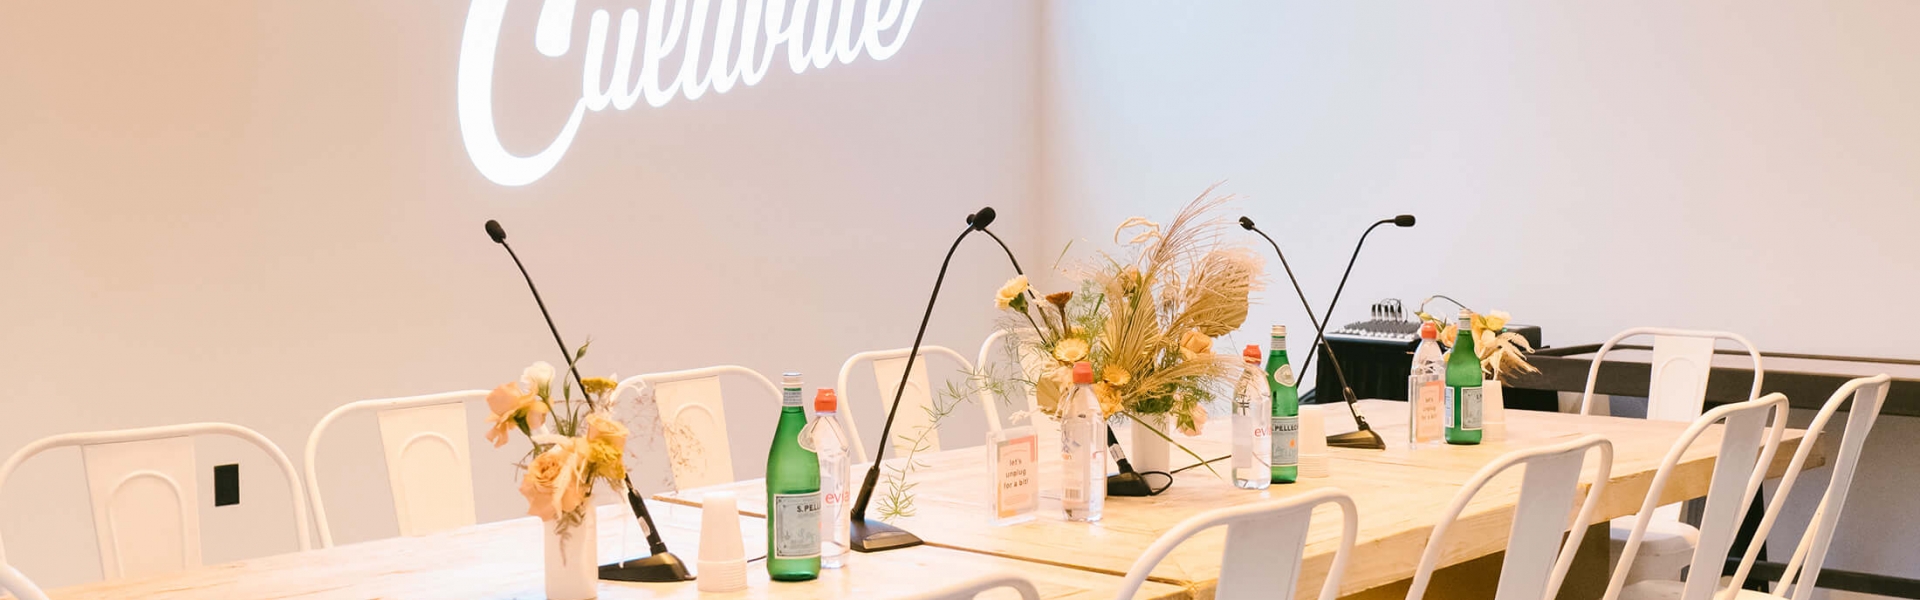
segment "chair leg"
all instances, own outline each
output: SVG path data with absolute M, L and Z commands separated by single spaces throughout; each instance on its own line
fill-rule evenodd
M 1739 558 L 1744 556 L 1754 542 L 1755 535 L 1766 509 L 1765 488 L 1757 491 L 1732 544 L 1727 563 L 1723 568 L 1722 576 L 1733 576 L 1737 570 Z M 1742 583 L 1742 589 L 1769 593 L 1771 587 L 1767 581 L 1749 576 L 1749 581 Z M 1767 557 L 1764 538 L 1757 541 L 1761 546 L 1757 558 L 1757 562 L 1767 562 Z

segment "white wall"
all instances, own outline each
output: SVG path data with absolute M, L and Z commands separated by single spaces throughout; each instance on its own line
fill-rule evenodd
M 86 3 L 40 0 L 9 5 L 0 36 L 0 280 L 8 282 L 0 306 L 0 454 L 47 434 L 206 420 L 232 421 L 259 429 L 297 457 L 310 427 L 328 410 L 349 400 L 496 386 L 534 359 L 560 360 L 512 263 L 481 232 L 486 218 L 503 221 L 571 343 L 595 340 L 585 370 L 626 375 L 732 362 L 769 374 L 800 369 L 813 385 L 828 385 L 843 359 L 856 351 L 908 345 L 943 251 L 970 212 L 990 203 L 1002 214 L 994 229 L 1027 254 L 1037 231 L 1037 12 L 1021 1 L 926 2 L 898 55 L 794 74 L 782 58 L 759 85 L 664 106 L 587 114 L 574 145 L 548 177 L 518 189 L 487 182 L 467 159 L 455 113 L 455 68 L 468 7 L 462 2 L 249 2 Z M 98 578 L 77 451 L 37 458 L 0 492 L 0 529 L 16 567 L 53 586 Z M 510 5 L 496 89 L 507 147 L 529 154 L 551 138 L 578 95 L 585 23 L 594 8 L 647 7 L 647 2 L 581 1 L 571 54 L 550 60 L 532 51 L 536 1 Z M 265 460 L 235 444 L 201 443 L 203 465 L 240 460 L 246 488 L 241 506 L 206 510 L 209 563 L 292 548 L 282 483 Z M 395 533 L 371 417 L 348 422 L 322 455 L 330 509 L 343 542 Z M 1010 273 L 993 244 L 976 239 L 961 250 L 928 340 L 972 351 L 992 327 L 988 296 Z M 513 517 L 524 511 L 510 467 L 525 442 L 495 452 L 474 434 L 482 521 Z M 776 409 L 734 410 L 735 457 L 764 456 Z M 740 477 L 758 477 L 764 467 L 749 457 L 736 464 Z M 878 437 L 877 412 L 862 421 Z
M 1741 331 L 1765 350 L 1911 358 L 1920 327 L 1900 306 L 1913 295 L 1920 238 L 1909 232 L 1920 212 L 1920 71 L 1910 66 L 1920 51 L 1920 4 L 1895 0 L 1778 4 L 1715 2 L 1275 2 L 1152 3 L 1089 1 L 1054 2 L 1047 14 L 1046 241 L 1077 236 L 1108 244 L 1112 225 L 1135 213 L 1163 219 L 1212 181 L 1247 198 L 1242 208 L 1278 239 L 1316 304 L 1329 299 L 1356 236 L 1371 221 L 1404 212 L 1419 215 L 1416 229 L 1375 231 L 1332 323 L 1363 320 L 1368 303 L 1390 296 L 1413 302 L 1439 292 L 1543 326 L 1548 344 L 1594 343 L 1630 325 L 1660 325 Z M 1894 491 L 1912 474 L 1894 436 L 1870 447 L 1832 565 L 1920 577 L 1913 527 L 1884 528 L 1920 508 Z M 1267 323 L 1306 324 L 1284 280 L 1277 280 L 1240 342 L 1256 342 Z M 1895 418 L 1880 433 L 1910 435 L 1915 428 Z

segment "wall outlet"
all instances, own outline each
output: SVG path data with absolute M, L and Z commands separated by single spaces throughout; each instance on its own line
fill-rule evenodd
M 228 464 L 214 466 L 214 503 L 216 507 L 222 506 L 237 505 L 240 501 L 240 493 L 238 464 Z

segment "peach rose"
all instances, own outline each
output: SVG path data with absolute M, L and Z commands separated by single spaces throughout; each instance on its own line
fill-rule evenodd
M 1208 418 L 1208 414 L 1201 403 L 1196 402 L 1189 407 L 1188 413 L 1193 423 L 1193 428 L 1179 427 L 1180 432 L 1190 437 L 1196 437 L 1201 435 Z
M 1188 360 L 1192 360 L 1198 357 L 1213 353 L 1213 340 L 1197 330 L 1187 330 L 1179 341 L 1182 355 Z
M 529 503 L 528 514 L 546 521 L 553 521 L 562 514 L 571 512 L 581 505 L 586 496 L 583 468 L 586 456 L 569 443 L 555 444 L 547 451 L 536 456 L 527 467 L 520 491 Z
M 536 395 L 525 391 L 516 383 L 508 383 L 500 386 L 491 391 L 486 399 L 491 413 L 488 419 L 490 426 L 484 437 L 498 447 L 505 446 L 511 429 L 522 426 L 527 431 L 540 427 L 544 422 L 548 412 L 546 404 Z

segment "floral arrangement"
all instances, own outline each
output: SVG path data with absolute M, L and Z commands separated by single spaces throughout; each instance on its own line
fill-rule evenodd
M 1485 375 L 1494 379 L 1503 380 L 1515 375 L 1540 372 L 1527 361 L 1524 355 L 1532 353 L 1534 349 L 1525 337 L 1516 332 L 1507 331 L 1506 326 L 1511 318 L 1506 311 L 1492 310 L 1485 314 L 1475 312 L 1445 296 L 1432 296 L 1423 301 L 1416 316 L 1423 321 L 1434 322 L 1439 328 L 1439 343 L 1449 350 L 1459 334 L 1456 320 L 1437 318 L 1425 311 L 1425 305 L 1437 298 L 1444 299 L 1469 312 L 1472 338 Z
M 1126 220 L 1115 230 L 1115 243 L 1125 248 L 1119 255 L 1102 252 L 1092 266 L 1078 274 L 1079 289 L 1035 297 L 1025 276 L 1015 277 L 996 293 L 995 306 L 1010 313 L 1002 322 L 1014 351 L 1028 367 L 1040 410 L 1053 418 L 1062 417 L 1062 402 L 1072 387 L 1072 364 L 1087 360 L 1095 372 L 1094 390 L 1107 417 L 1124 415 L 1151 429 L 1141 416 L 1168 415 L 1182 432 L 1196 436 L 1207 420 L 1206 403 L 1227 395 L 1246 368 L 1240 356 L 1215 354 L 1213 340 L 1239 328 L 1247 318 L 1250 293 L 1258 288 L 1263 262 L 1250 250 L 1221 243 L 1227 220 L 1214 213 L 1233 198 L 1229 196 L 1209 198 L 1211 187 L 1164 226 L 1139 216 Z
M 519 490 L 529 503 L 528 514 L 555 523 L 560 535 L 583 520 L 596 479 L 605 481 L 612 489 L 623 489 L 627 474 L 623 458 L 629 431 L 610 411 L 610 397 L 617 384 L 613 378 L 592 377 L 579 381 L 580 395 L 576 399 L 572 380 L 563 378 L 557 394 L 553 388 L 554 366 L 540 361 L 526 368 L 518 381 L 503 384 L 490 392 L 487 400 L 491 415 L 485 437 L 497 447 L 505 446 L 512 430 L 517 430 L 533 444 L 525 459 L 517 465 L 525 471 Z M 586 353 L 584 345 L 576 354 L 576 361 Z

